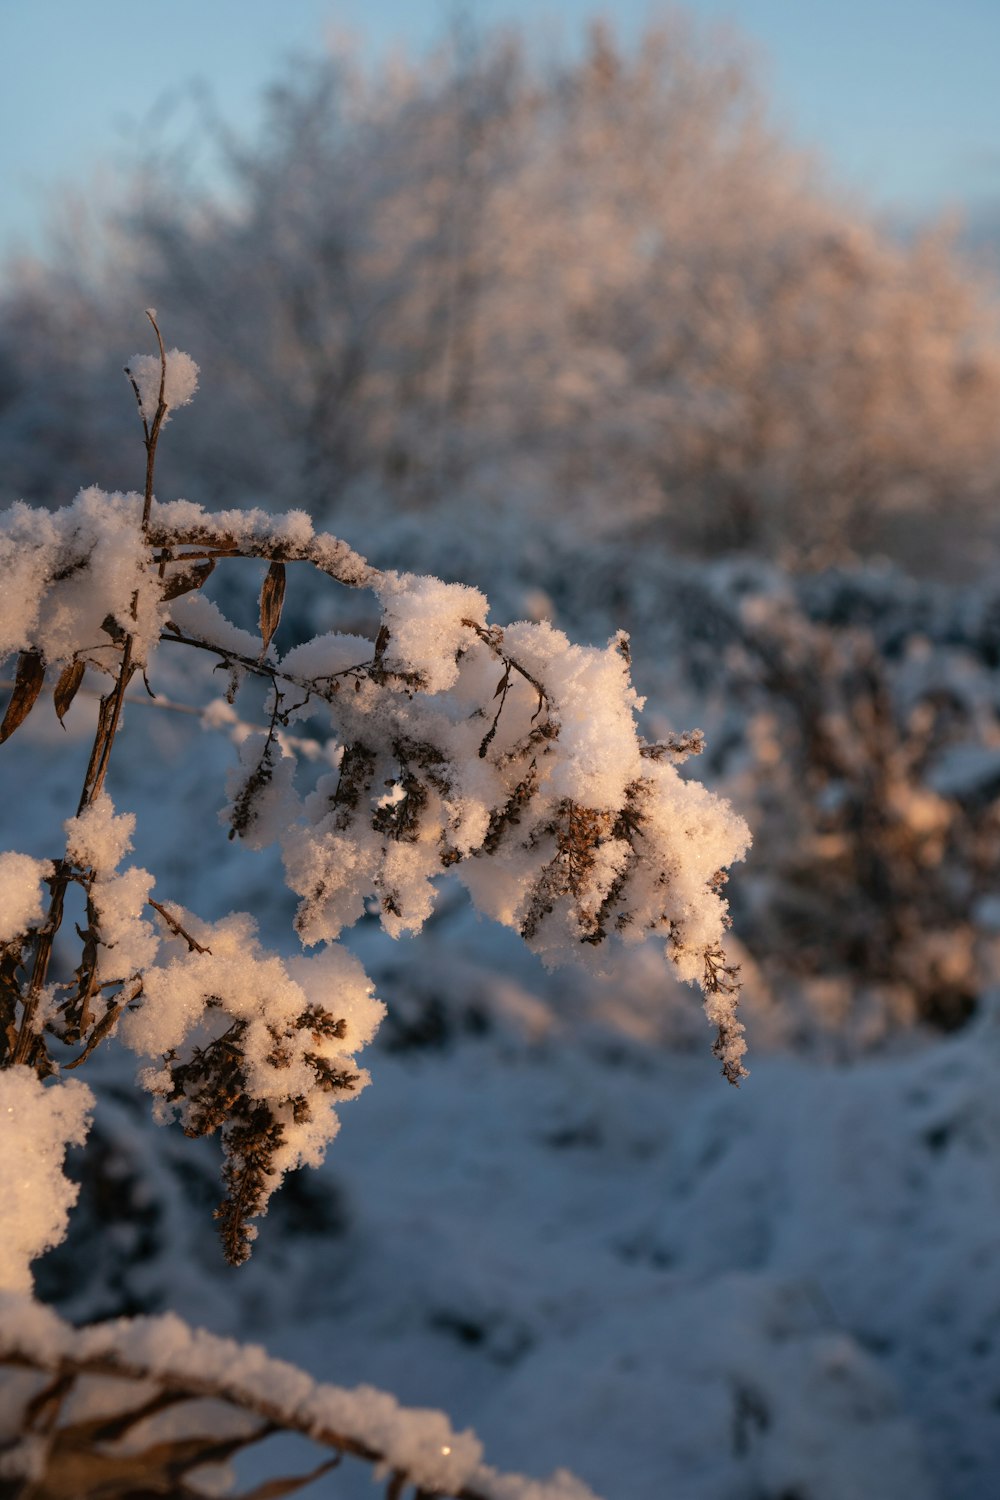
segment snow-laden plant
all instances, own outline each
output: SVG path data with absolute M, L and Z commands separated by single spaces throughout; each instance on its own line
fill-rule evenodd
M 725 866 L 743 855 L 749 838 L 741 818 L 676 767 L 701 745 L 697 732 L 650 744 L 638 737 L 627 638 L 620 632 L 603 648 L 576 646 L 548 623 L 493 624 L 477 589 L 375 568 L 340 540 L 316 533 L 305 513 L 208 512 L 187 500 L 159 504 L 152 495 L 157 441 L 170 412 L 192 398 L 198 370 L 187 354 L 165 351 L 153 313 L 160 357 L 137 356 L 129 367 L 148 450 L 144 495 L 83 490 L 71 506 L 53 513 L 16 505 L 0 519 L 0 552 L 6 585 L 0 613 L 0 658 L 18 653 L 15 684 L 0 729 L 0 742 L 17 731 L 49 681 L 58 718 L 68 714 L 89 670 L 109 678 L 75 815 L 66 820 L 66 845 L 46 859 L 15 852 L 0 854 L 0 1109 L 13 1218 L 0 1246 L 0 1285 L 29 1292 L 31 1259 L 61 1238 L 74 1192 L 61 1173 L 65 1146 L 83 1139 L 92 1095 L 83 1083 L 61 1080 L 114 1035 L 144 1061 L 139 1076 L 162 1120 L 178 1119 L 188 1135 L 222 1134 L 226 1196 L 217 1214 L 227 1258 L 246 1259 L 258 1217 L 288 1170 L 319 1163 L 339 1124 L 333 1105 L 356 1095 L 370 1080 L 356 1060 L 384 1014 L 358 961 L 336 942 L 374 900 L 389 935 L 419 930 L 432 911 L 436 877 L 447 870 L 465 884 L 480 911 L 517 930 L 548 964 L 596 957 L 605 943 L 658 936 L 679 975 L 701 985 L 723 1073 L 734 1084 L 744 1073 L 736 973 L 723 956 Z M 150 872 L 126 863 L 136 820 L 116 811 L 105 785 L 129 687 L 140 676 L 149 690 L 159 647 L 210 653 L 228 674 L 230 704 L 248 676 L 266 680 L 268 722 L 244 743 L 226 811 L 231 833 L 253 847 L 279 843 L 289 886 L 300 897 L 295 925 L 306 953 L 286 959 L 261 948 L 252 916 L 238 912 L 209 924 L 183 908 L 183 892 L 157 892 Z M 382 610 L 375 639 L 331 631 L 278 655 L 273 646 L 291 563 L 308 564 L 344 587 L 372 590 Z M 258 637 L 233 625 L 200 589 L 222 559 L 266 559 Z M 295 720 L 327 714 L 336 759 L 307 796 L 299 790 L 285 732 Z M 60 973 L 53 952 L 74 891 L 84 912 L 76 969 Z

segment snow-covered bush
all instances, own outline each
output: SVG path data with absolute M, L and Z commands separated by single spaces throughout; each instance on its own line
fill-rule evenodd
M 699 768 L 702 779 L 745 809 L 755 831 L 755 856 L 733 902 L 734 933 L 751 961 L 743 966 L 747 1005 L 767 999 L 780 1034 L 797 1043 L 820 1040 L 839 1055 L 856 1054 L 913 1025 L 949 1030 L 966 1022 L 998 981 L 996 871 L 1000 857 L 1000 703 L 997 689 L 996 584 L 988 579 L 976 588 L 917 581 L 885 565 L 796 576 L 765 562 L 684 563 L 622 548 L 579 550 L 537 576 L 567 629 L 602 629 L 612 617 L 644 642 L 644 689 L 652 700 L 669 701 L 706 728 L 709 746 Z
M 926 639 L 911 639 L 895 660 L 885 654 L 871 629 L 810 619 L 792 595 L 747 598 L 738 612 L 722 690 L 747 711 L 746 760 L 732 780 L 747 790 L 770 834 L 756 902 L 760 922 L 751 913 L 745 927 L 755 956 L 772 973 L 782 972 L 781 989 L 799 985 L 829 1007 L 828 1027 L 879 1038 L 892 1026 L 920 1022 L 950 1030 L 965 1023 L 996 976 L 995 953 L 986 933 L 976 931 L 1000 856 L 1000 809 L 995 794 L 1000 727 L 990 674 L 976 671 L 964 652 L 931 650 Z
M 435 877 L 447 871 L 462 881 L 480 911 L 518 932 L 547 964 L 597 960 L 606 943 L 659 937 L 678 976 L 701 986 L 723 1073 L 734 1084 L 745 1074 L 736 971 L 723 954 L 725 868 L 747 850 L 747 828 L 732 809 L 676 769 L 701 743 L 697 731 L 648 743 L 638 736 L 627 637 L 619 631 L 604 648 L 576 646 L 548 623 L 491 624 L 485 597 L 472 587 L 374 567 L 340 540 L 317 534 L 304 512 L 206 511 L 195 502 L 156 502 L 152 485 L 159 434 L 172 408 L 191 400 L 198 374 L 190 357 L 161 347 L 156 362 L 138 355 L 129 366 L 148 450 L 144 495 L 87 490 L 58 512 L 15 505 L 0 521 L 0 555 L 7 585 L 0 625 L 0 658 L 17 654 L 16 680 L 0 729 L 6 741 L 33 711 L 50 679 L 55 713 L 65 719 L 89 673 L 109 678 L 75 814 L 65 821 L 66 845 L 46 859 L 11 851 L 0 856 L 0 1116 L 11 1199 L 22 1207 L 2 1243 L 3 1286 L 20 1293 L 31 1287 L 30 1260 L 61 1237 L 73 1191 L 61 1173 L 64 1148 L 82 1138 L 93 1096 L 83 1084 L 61 1079 L 116 1035 L 143 1063 L 139 1076 L 162 1120 L 178 1119 L 187 1136 L 222 1135 L 226 1197 L 216 1213 L 227 1258 L 246 1260 L 259 1216 L 289 1170 L 320 1162 L 339 1125 L 334 1105 L 355 1096 L 370 1080 L 357 1059 L 384 1013 L 359 962 L 336 941 L 374 903 L 389 935 L 419 931 L 433 910 Z M 299 898 L 296 927 L 306 952 L 287 959 L 264 950 L 247 912 L 207 922 L 185 909 L 182 892 L 157 892 L 153 874 L 127 862 L 136 819 L 116 810 L 105 785 L 130 686 L 140 678 L 155 697 L 155 657 L 161 646 L 211 654 L 229 679 L 220 725 L 249 678 L 268 688 L 266 726 L 245 739 L 226 808 L 231 835 L 254 847 L 279 844 L 288 884 Z M 289 565 L 306 564 L 343 587 L 374 593 L 382 618 L 372 637 L 333 631 L 276 652 Z M 439 1442 L 437 1465 L 392 1459 L 392 1443 L 363 1441 L 365 1452 L 434 1494 L 531 1494 L 530 1490 L 476 1489 L 478 1454 Z M 259 601 L 259 634 L 238 628 L 200 591 L 218 564 L 234 557 L 269 562 Z M 303 719 L 325 721 L 330 768 L 306 795 L 298 786 L 287 732 Z M 68 1335 L 47 1330 L 38 1368 L 91 1369 Z M 163 1375 L 161 1337 L 132 1370 L 125 1335 L 109 1357 L 143 1378 Z M 80 943 L 75 969 L 55 953 L 75 909 Z

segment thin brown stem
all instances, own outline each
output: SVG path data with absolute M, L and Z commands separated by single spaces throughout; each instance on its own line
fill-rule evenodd
M 148 526 L 152 502 L 156 452 L 159 436 L 167 411 L 165 400 L 166 358 L 163 342 L 154 311 L 147 308 L 146 313 L 154 331 L 158 345 L 161 369 L 157 408 L 152 425 L 146 437 L 146 450 L 147 456 L 142 524 L 144 533 Z
M 354 674 L 370 673 L 376 665 L 374 661 L 356 664 L 312 679 L 285 672 L 266 663 L 234 651 L 186 636 L 176 629 L 162 631 L 160 641 L 183 644 L 218 656 L 222 662 L 237 665 L 252 673 L 266 678 L 273 682 L 284 681 L 323 698 L 330 696 L 319 684 Z
M 25 996 L 12 1059 L 13 1063 L 26 1063 L 34 1048 L 34 1021 L 40 995 L 46 981 L 56 935 L 62 923 L 66 891 L 74 876 L 72 864 L 64 858 L 57 861 L 52 881 L 49 908 L 45 922 L 38 933 L 35 954 L 28 991 Z M 135 669 L 131 663 L 132 635 L 125 640 L 121 667 L 114 689 L 101 700 L 97 729 L 77 809 L 77 818 L 92 804 L 103 788 L 115 736 L 119 725 L 122 705 L 129 680 Z
M 63 918 L 66 891 L 73 876 L 72 864 L 64 858 L 56 862 L 47 917 L 39 932 L 28 991 L 24 998 L 12 1059 L 13 1063 L 26 1063 L 36 1048 L 35 1020 L 39 998 L 47 977 L 55 938 Z M 136 668 L 133 662 L 134 635 L 130 632 L 124 639 L 121 661 L 114 687 L 101 701 L 97 728 L 77 809 L 77 818 L 95 801 L 103 789 L 128 687 Z M 147 315 L 156 335 L 161 365 L 157 411 L 150 429 L 143 420 L 147 459 L 142 531 L 147 538 L 152 497 L 157 441 L 167 409 L 165 402 L 166 354 L 154 313 L 148 309 Z M 138 595 L 133 595 L 131 609 L 133 619 L 137 617 Z M 139 393 L 135 381 L 130 378 L 138 399 Z
M 133 673 L 136 669 L 132 662 L 133 637 L 129 634 L 124 643 L 122 659 L 117 680 L 111 695 L 109 718 L 99 753 L 92 783 L 85 787 L 80 812 L 101 794 L 108 769 L 112 747 L 119 727 L 124 698 Z
M 211 954 L 211 949 L 201 944 L 185 929 L 174 915 L 160 903 L 153 898 L 149 898 L 147 904 L 157 911 L 174 934 L 187 942 L 189 951 L 204 954 Z
M 477 636 L 504 664 L 506 668 L 514 670 L 535 689 L 539 698 L 539 707 L 545 705 L 551 708 L 551 700 L 544 686 L 536 677 L 514 658 L 508 654 L 504 648 L 502 635 L 497 627 L 487 628 L 470 619 L 463 619 L 461 624 L 474 632 Z

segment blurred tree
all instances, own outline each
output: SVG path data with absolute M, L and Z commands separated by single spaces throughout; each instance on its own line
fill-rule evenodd
M 987 291 L 959 261 L 944 231 L 903 247 L 822 180 L 815 164 L 775 135 L 740 49 L 675 17 L 649 31 L 632 53 L 597 23 L 579 57 L 541 63 L 516 36 L 481 37 L 462 29 L 435 56 L 366 72 L 348 54 L 314 60 L 273 89 L 261 135 L 249 143 L 218 133 L 229 177 L 224 188 L 200 189 L 178 160 L 159 154 L 142 163 L 130 202 L 98 226 L 96 252 L 80 257 L 93 226 L 71 232 L 46 264 L 12 272 L 0 306 L 0 439 L 7 497 L 62 498 L 82 467 L 106 485 L 122 481 L 129 437 L 97 414 L 115 409 L 98 380 L 67 369 L 117 341 L 107 333 L 142 301 L 163 305 L 238 420 L 201 418 L 175 446 L 171 479 L 208 481 L 213 501 L 301 502 L 320 518 L 357 508 L 503 504 L 523 515 L 566 515 L 596 535 L 624 530 L 702 552 L 744 548 L 809 562 L 885 547 L 895 551 L 953 534 L 956 513 L 974 521 L 995 491 L 1000 465 L 1000 344 Z M 62 398 L 69 385 L 94 392 L 94 410 Z

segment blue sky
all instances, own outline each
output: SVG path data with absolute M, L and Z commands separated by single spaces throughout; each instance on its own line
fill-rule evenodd
M 421 47 L 431 41 L 455 10 L 454 0 L 0 0 L 0 248 L 36 244 L 52 197 L 62 183 L 114 185 L 136 135 L 154 119 L 167 117 L 180 133 L 192 83 L 207 83 L 220 113 L 238 126 L 252 125 L 260 92 L 287 52 L 320 47 L 331 29 L 350 32 L 376 51 L 400 42 Z M 912 218 L 947 208 L 984 209 L 1000 201 L 1000 0 L 690 0 L 687 9 L 709 20 L 731 19 L 747 34 L 757 51 L 777 118 L 797 140 L 822 149 L 839 179 L 864 191 L 879 205 Z M 480 21 L 522 20 L 570 38 L 599 6 L 583 0 L 470 0 L 466 7 Z M 613 13 L 626 33 L 635 34 L 654 9 L 643 0 L 614 0 Z

